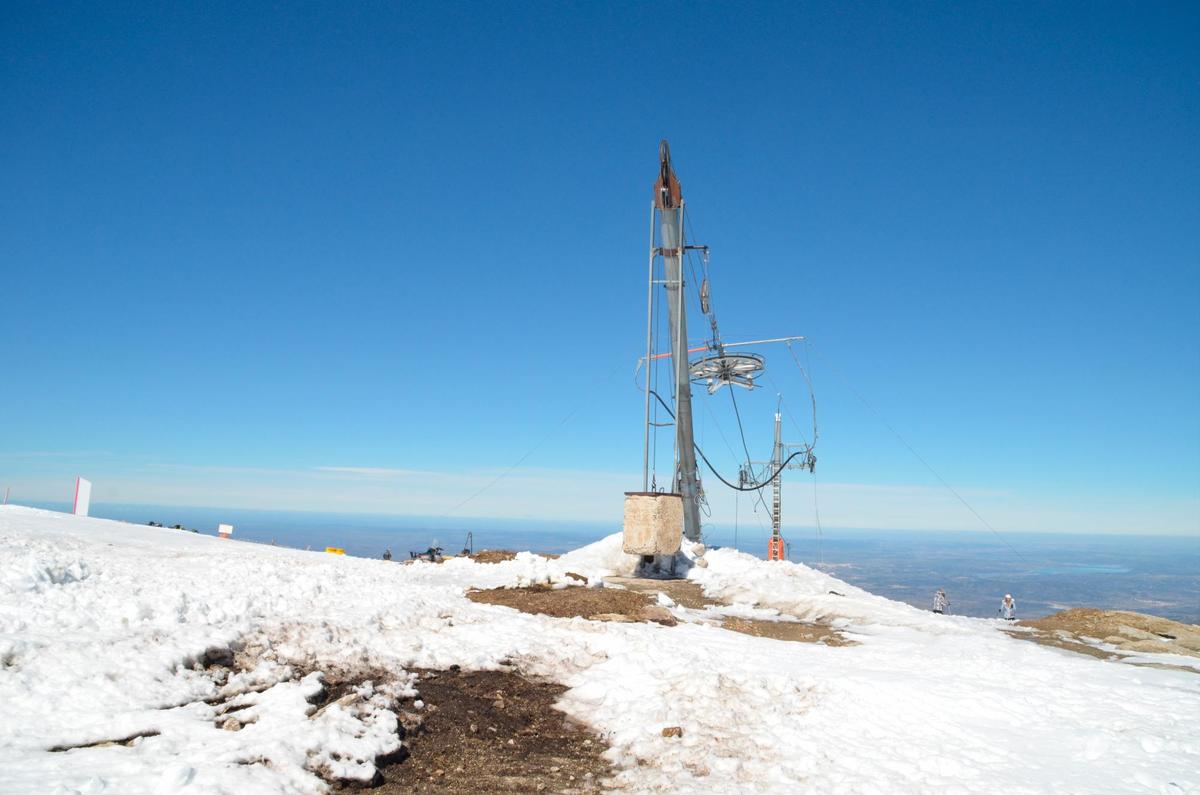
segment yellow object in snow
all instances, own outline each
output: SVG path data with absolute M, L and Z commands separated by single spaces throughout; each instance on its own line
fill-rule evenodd
M 330 554 L 345 555 L 344 548 L 326 547 L 325 551 Z

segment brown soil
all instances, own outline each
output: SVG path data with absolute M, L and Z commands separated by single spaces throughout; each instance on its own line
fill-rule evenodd
M 591 793 L 600 792 L 603 780 L 613 771 L 601 756 L 608 746 L 585 727 L 573 722 L 553 706 L 566 687 L 507 671 L 461 671 L 456 666 L 447 671 L 421 671 L 417 687 L 425 708 L 416 711 L 410 702 L 402 707 L 424 716 L 406 735 L 409 757 L 383 767 L 383 783 L 374 793 L 482 793 L 505 792 Z
M 528 613 L 568 618 L 579 617 L 595 620 L 625 622 L 650 621 L 673 627 L 677 622 L 667 609 L 657 604 L 656 593 L 665 593 L 678 604 L 688 608 L 699 609 L 720 603 L 704 595 L 699 585 L 688 580 L 663 580 L 632 578 L 611 578 L 605 581 L 620 587 L 552 589 L 546 586 L 471 591 L 466 595 L 473 601 L 510 607 Z M 852 641 L 828 625 L 818 623 L 723 617 L 720 626 L 725 629 L 754 636 L 797 642 L 820 643 L 831 646 L 855 645 Z
M 609 745 L 587 727 L 571 720 L 554 706 L 567 687 L 547 680 L 525 676 L 511 669 L 495 671 L 464 671 L 455 665 L 444 671 L 415 669 L 417 695 L 395 703 L 402 746 L 394 753 L 376 758 L 377 774 L 370 783 L 339 780 L 320 770 L 314 771 L 328 782 L 334 792 L 361 791 L 364 787 L 384 795 L 396 793 L 491 793 L 496 792 L 599 793 L 613 771 L 602 755 Z M 310 700 L 317 712 L 354 695 L 364 681 L 386 682 L 395 675 L 385 670 L 325 665 L 325 687 Z M 263 648 L 251 642 L 234 654 L 230 649 L 210 648 L 197 662 L 214 671 L 251 669 Z M 212 699 L 217 708 L 216 725 L 238 731 L 243 726 L 226 715 L 227 699 Z M 134 744 L 139 737 L 127 737 L 98 744 Z M 311 671 L 297 669 L 297 679 Z
M 1052 632 L 1063 630 L 1074 634 L 1097 638 L 1129 650 L 1181 654 L 1200 658 L 1200 627 L 1153 616 L 1131 612 L 1088 609 L 1071 609 L 1040 619 L 1020 622 L 1025 625 Z
M 857 645 L 855 641 L 846 638 L 833 628 L 823 624 L 789 621 L 780 621 L 727 617 L 722 622 L 722 628 L 758 637 L 765 637 L 779 640 L 814 643 L 835 646 Z
M 681 579 L 655 579 L 624 577 L 609 577 L 604 581 L 640 593 L 652 595 L 664 593 L 679 605 L 693 609 L 702 609 L 708 606 L 722 603 L 705 595 L 700 585 L 693 581 Z
M 517 553 L 510 550 L 482 550 L 471 555 L 469 557 L 477 563 L 492 564 L 515 559 Z
M 1020 621 L 1021 625 L 1036 629 L 1035 633 L 1013 632 L 1013 636 L 1103 659 L 1120 658 L 1121 654 L 1101 650 L 1080 640 L 1081 637 L 1095 638 L 1117 647 L 1120 651 L 1161 653 L 1200 657 L 1200 626 L 1185 624 L 1154 616 L 1124 611 L 1108 611 L 1086 608 L 1079 608 L 1064 611 L 1041 619 Z M 1194 670 L 1186 667 L 1155 665 L 1186 670 Z
M 721 623 L 722 628 L 758 637 L 764 637 L 788 641 L 818 643 L 833 646 L 857 645 L 826 624 L 767 620 L 735 617 L 725 617 Z M 605 580 L 636 592 L 650 595 L 664 593 L 683 608 L 700 609 L 722 603 L 705 595 L 700 585 L 690 580 L 613 577 Z
M 1030 633 L 1010 632 L 1012 637 L 1070 651 L 1103 660 L 1118 660 L 1120 656 L 1080 641 L 1068 633 L 1060 634 L 1039 632 L 1031 634 Z
M 564 618 L 581 617 L 594 620 L 615 621 L 652 621 L 673 626 L 676 620 L 648 595 L 618 588 L 591 588 L 576 586 L 556 590 L 547 586 L 520 587 L 470 591 L 466 594 L 472 601 L 509 607 L 523 612 Z

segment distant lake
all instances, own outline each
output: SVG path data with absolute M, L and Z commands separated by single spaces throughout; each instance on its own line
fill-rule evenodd
M 1200 624 L 1200 538 L 1188 537 L 1007 533 L 1001 538 L 987 532 L 889 531 L 826 528 L 819 539 L 810 527 L 786 531 L 789 559 L 807 564 L 880 595 L 927 609 L 937 588 L 946 589 L 953 614 L 994 617 L 1004 593 L 1013 593 L 1020 617 L 1037 617 L 1071 607 L 1129 610 Z M 344 548 L 349 555 L 377 558 L 388 548 L 397 560 L 437 544 L 449 554 L 460 552 L 471 532 L 475 549 L 510 549 L 554 553 L 577 548 L 621 529 L 619 520 L 598 523 L 292 512 L 93 503 L 91 515 L 143 524 L 153 520 L 168 526 L 179 524 L 212 536 L 219 522 L 233 524 L 235 539 L 306 549 Z M 732 528 L 705 528 L 705 539 L 711 546 L 733 546 L 765 558 L 767 534 L 761 527 L 742 528 L 735 538 Z M 71 506 L 59 503 L 34 506 L 67 512 Z
M 1130 569 L 1122 565 L 1111 565 L 1097 564 L 1091 565 L 1080 564 L 1076 565 L 1046 566 L 1035 568 L 1031 573 L 1039 575 L 1066 575 L 1089 574 L 1125 574 L 1130 573 Z
M 1010 592 L 1018 604 L 1018 617 L 1038 617 L 1071 607 L 1089 607 L 1148 613 L 1200 625 L 1200 538 L 1190 537 L 1005 533 L 1002 539 L 988 532 L 967 532 L 826 530 L 819 544 L 811 529 L 797 530 L 790 539 L 790 556 L 877 594 L 928 609 L 937 588 L 946 589 L 952 613 L 983 617 L 996 616 L 1003 595 Z M 765 534 L 759 543 L 765 550 Z

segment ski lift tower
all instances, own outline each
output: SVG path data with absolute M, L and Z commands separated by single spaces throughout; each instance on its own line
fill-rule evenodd
M 774 473 L 771 479 L 772 491 L 772 533 L 768 543 L 768 560 L 786 560 L 786 544 L 781 532 L 781 493 L 782 473 L 784 469 L 808 469 L 811 473 L 815 468 L 816 460 L 812 453 L 812 445 L 802 445 L 786 444 L 782 443 L 781 422 L 781 406 L 778 404 L 774 417 L 774 442 L 772 456 L 770 462 L 747 462 L 738 473 L 742 485 L 757 482 L 752 469 L 755 464 L 765 466 L 766 473 Z M 802 458 L 791 454 L 796 451 L 802 452 Z
M 711 305 L 707 277 L 697 286 L 701 311 L 708 319 L 712 334 L 706 346 L 689 349 L 688 344 L 683 260 L 688 251 L 700 251 L 707 274 L 708 246 L 687 244 L 685 237 L 685 205 L 681 187 L 672 166 L 668 142 L 663 139 L 659 149 L 659 175 L 655 183 L 651 208 L 647 303 L 647 327 L 646 350 L 644 451 L 642 491 L 626 493 L 623 549 L 659 566 L 663 557 L 676 555 L 683 537 L 695 543 L 701 539 L 700 507 L 703 496 L 697 465 L 692 418 L 692 383 L 704 384 L 711 395 L 724 386 L 740 386 L 750 391 L 766 366 L 762 355 L 734 352 L 728 349 L 770 343 L 802 341 L 803 336 L 723 344 Z M 672 417 L 675 430 L 673 476 L 670 491 L 662 491 L 651 475 L 651 432 L 657 424 L 652 419 L 652 396 L 663 403 Z M 655 353 L 655 287 L 665 287 L 670 352 Z M 654 366 L 661 359 L 670 359 L 673 409 L 652 387 Z M 699 352 L 704 354 L 691 362 L 688 355 Z M 765 482 L 753 484 L 755 489 L 765 486 Z
M 659 151 L 659 174 L 654 186 L 651 209 L 647 317 L 644 453 L 642 492 L 626 492 L 624 539 L 624 551 L 646 557 L 674 555 L 678 551 L 682 536 L 696 542 L 700 537 L 699 501 L 701 497 L 693 435 L 683 271 L 683 259 L 686 247 L 684 236 L 684 203 L 680 184 L 672 168 L 668 142 L 662 140 Z M 670 359 L 672 372 L 675 434 L 673 480 L 670 492 L 660 492 L 650 476 L 652 371 L 656 357 L 653 349 L 654 325 L 654 288 L 660 284 L 666 289 L 670 343 Z M 662 259 L 662 276 L 658 279 L 658 261 Z
M 701 540 L 700 505 L 703 495 L 698 472 L 693 432 L 691 381 L 705 382 L 711 392 L 725 384 L 734 383 L 749 387 L 763 368 L 762 358 L 752 354 L 729 354 L 719 344 L 713 320 L 713 344 L 689 351 L 688 344 L 683 258 L 688 250 L 699 250 L 707 257 L 707 246 L 688 245 L 685 239 L 685 205 L 680 184 L 673 169 L 667 140 L 662 140 L 659 149 L 659 174 L 654 186 L 651 204 L 647 317 L 644 451 L 642 491 L 626 493 L 626 551 L 648 550 L 651 545 L 631 543 L 631 517 L 635 525 L 639 520 L 630 514 L 631 500 L 640 502 L 645 510 L 658 518 L 658 531 L 666 534 L 655 550 L 638 554 L 674 554 L 679 544 L 671 548 L 669 529 L 663 525 L 680 513 L 682 527 L 674 531 L 691 541 Z M 674 470 L 670 492 L 659 492 L 651 476 L 651 371 L 657 360 L 669 358 L 673 386 Z M 665 287 L 670 347 L 669 353 L 654 353 L 654 291 L 657 284 Z M 702 311 L 709 314 L 706 280 L 700 289 Z M 696 362 L 689 362 L 689 353 L 709 351 Z

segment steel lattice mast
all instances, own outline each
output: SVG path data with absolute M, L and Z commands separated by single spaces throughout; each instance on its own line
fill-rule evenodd
M 768 542 L 768 560 L 786 560 L 785 543 L 782 534 L 782 476 L 784 469 L 814 469 L 816 460 L 812 453 L 812 446 L 807 444 L 800 445 L 783 443 L 782 438 L 782 397 L 781 395 L 774 416 L 774 441 L 770 461 L 748 461 L 742 465 L 739 474 L 740 485 L 765 482 L 761 479 L 771 472 L 772 501 L 771 510 L 772 532 Z M 792 453 L 798 451 L 804 455 L 797 463 L 788 463 L 794 459 Z M 754 467 L 762 467 L 762 475 L 756 475 Z

